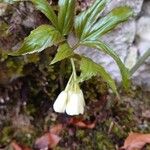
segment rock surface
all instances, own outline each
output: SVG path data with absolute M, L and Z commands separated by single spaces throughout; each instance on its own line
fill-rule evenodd
M 113 31 L 104 36 L 103 39 L 108 45 L 116 51 L 121 58 L 122 60 L 127 66 L 129 68 L 134 65 L 139 57 L 143 55 L 145 51 L 147 51 L 150 47 L 150 1 L 146 1 L 140 0 L 111 0 L 108 4 L 104 13 L 105 14 L 114 8 L 118 6 L 122 6 L 127 5 L 133 8 L 134 13 L 134 17 L 132 19 L 127 22 L 120 25 Z M 117 66 L 111 58 L 100 52 L 94 49 L 92 50 L 88 48 L 83 47 L 78 51 L 81 53 L 86 55 L 91 58 L 96 62 L 106 67 L 106 70 L 111 73 L 113 77 L 119 81 L 120 81 L 120 74 Z M 150 66 L 149 68 L 150 61 L 150 57 L 137 71 L 134 75 L 133 78 L 133 82 L 137 85 L 144 86 L 146 90 L 150 90 Z M 137 20 L 137 16 L 141 16 L 138 18 Z

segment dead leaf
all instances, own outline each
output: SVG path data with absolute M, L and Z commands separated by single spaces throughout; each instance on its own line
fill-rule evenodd
M 12 141 L 10 145 L 13 149 L 14 150 L 31 150 L 31 149 L 25 146 L 18 145 L 14 140 L 13 143 Z
M 22 150 L 22 149 L 16 142 L 12 142 L 11 145 L 14 150 Z
M 51 128 L 49 133 L 45 133 L 44 135 L 37 139 L 34 145 L 35 149 L 39 149 L 39 150 L 43 149 L 47 149 L 54 148 L 59 142 L 61 138 L 58 136 L 62 130 L 63 128 L 62 124 L 58 124 Z
M 34 148 L 39 150 L 44 149 L 54 148 L 59 142 L 61 138 L 58 136 L 54 134 L 50 133 L 47 133 L 45 134 L 41 137 L 37 139 L 35 143 Z
M 59 135 L 63 128 L 63 125 L 61 124 L 57 124 L 59 125 L 56 125 L 50 129 L 50 133 L 52 133 L 58 135 Z
M 122 149 L 125 150 L 141 150 L 145 145 L 149 143 L 150 145 L 150 134 L 135 133 L 130 133 L 128 137 L 126 139 L 124 143 L 124 146 L 120 148 Z
M 94 128 L 96 124 L 96 119 L 94 122 L 90 123 L 87 122 L 80 118 L 72 118 L 70 119 L 68 124 L 70 125 L 74 125 L 82 128 L 86 128 L 93 129 Z

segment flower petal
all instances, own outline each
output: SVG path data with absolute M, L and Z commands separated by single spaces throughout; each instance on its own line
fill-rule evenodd
M 63 113 L 65 112 L 67 101 L 67 92 L 66 91 L 62 91 L 58 96 L 55 102 L 54 103 L 53 107 L 56 112 Z
M 68 94 L 68 100 L 66 108 L 66 113 L 69 115 L 77 115 L 85 113 L 84 112 L 84 102 L 83 95 L 82 97 L 80 92 L 75 92 L 69 91 Z

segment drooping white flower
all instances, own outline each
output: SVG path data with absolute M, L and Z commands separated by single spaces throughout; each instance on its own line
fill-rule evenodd
M 67 91 L 62 91 L 58 96 L 55 102 L 54 103 L 53 107 L 55 111 L 60 113 L 64 113 L 66 108 L 67 102 L 67 95 L 68 97 L 67 93 L 68 95 Z
M 60 93 L 57 98 L 53 106 L 53 107 L 56 112 L 63 113 L 66 111 L 67 114 L 70 115 L 76 115 L 83 114 L 84 112 L 85 103 L 84 98 L 82 91 L 79 86 L 79 84 L 76 80 L 76 73 L 74 72 L 73 71 L 72 75 L 71 75 L 66 87 L 65 90 Z
M 77 115 L 82 114 L 84 113 L 84 109 L 85 103 L 82 91 L 80 90 L 76 90 L 78 91 L 68 91 L 68 101 L 66 107 L 66 113 L 69 115 Z

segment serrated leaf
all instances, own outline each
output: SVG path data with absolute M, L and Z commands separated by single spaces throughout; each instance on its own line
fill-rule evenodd
M 58 49 L 58 51 L 51 63 L 52 64 L 56 63 L 57 62 L 67 58 L 73 55 L 74 55 L 72 48 L 70 47 L 68 43 L 63 43 L 65 44 L 60 45 Z
M 86 38 L 87 39 L 92 39 L 92 40 L 96 39 L 101 36 L 108 32 L 109 31 L 113 29 L 119 24 L 124 21 L 128 20 L 128 18 L 132 16 L 133 12 L 132 9 L 126 6 L 124 7 L 119 7 L 114 9 L 108 14 L 104 17 L 98 20 L 97 23 L 94 24 L 91 29 L 89 33 Z
M 14 53 L 10 54 L 13 55 L 18 55 L 31 54 L 36 52 L 40 52 L 58 42 L 62 40 L 62 38 L 59 32 L 53 27 L 49 25 L 42 25 L 40 26 L 34 30 L 32 31 L 31 32 L 29 36 L 25 38 L 25 39 L 20 49 Z
M 63 35 L 67 35 L 71 29 L 73 25 L 73 23 L 75 12 L 75 0 L 59 0 L 59 8 L 58 19 L 58 23 L 59 29 Z
M 90 8 L 83 12 L 78 15 L 75 20 L 75 27 L 76 35 L 80 38 L 84 37 L 89 31 L 91 27 L 95 22 L 98 18 L 103 10 L 108 0 L 96 0 L 92 6 Z
M 35 4 L 36 8 L 42 12 L 51 22 L 57 29 L 58 25 L 57 17 L 54 11 L 50 5 L 49 4 L 47 0 L 30 0 L 34 3 L 32 4 Z
M 111 77 L 109 73 L 107 72 L 106 71 L 102 66 L 97 64 L 90 59 L 86 57 L 82 56 L 80 68 L 81 70 L 81 74 L 79 78 L 79 81 L 83 81 L 88 79 L 92 77 L 93 76 L 100 75 L 109 85 L 112 89 L 114 93 L 115 92 L 118 95 L 117 89 L 114 81 Z
M 130 73 L 129 71 L 125 66 L 121 60 L 116 52 L 114 51 L 107 45 L 103 42 L 102 41 L 98 41 L 94 40 L 96 41 L 84 41 L 82 44 L 89 47 L 98 49 L 98 50 L 102 51 L 110 56 L 114 59 L 118 66 L 120 70 L 122 77 L 123 84 L 126 89 L 128 89 L 130 85 L 130 79 L 129 81 L 130 77 Z

